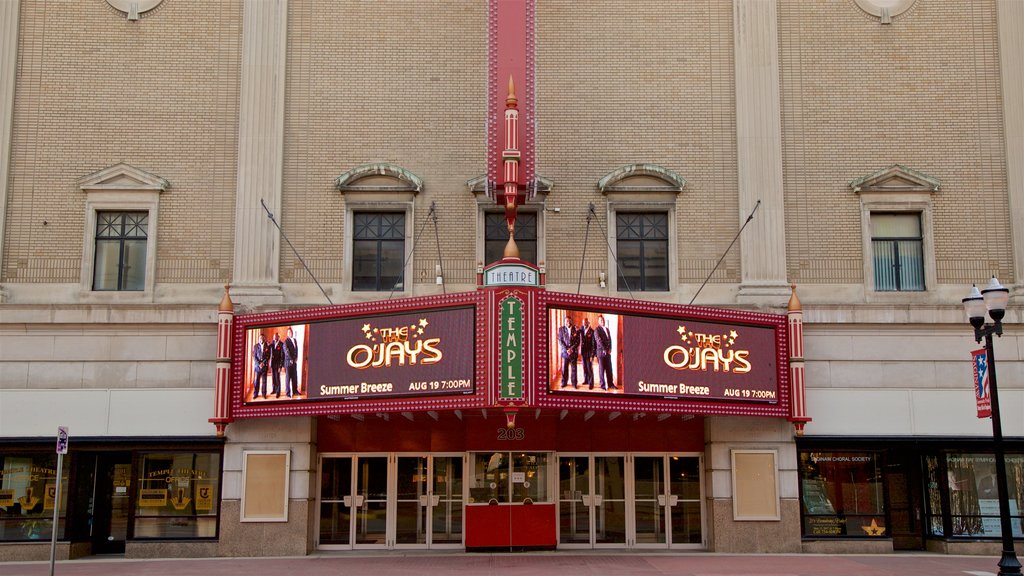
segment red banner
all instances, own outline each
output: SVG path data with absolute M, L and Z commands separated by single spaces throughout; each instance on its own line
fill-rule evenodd
M 989 387 L 989 374 L 988 369 L 987 354 L 985 349 L 972 351 L 972 359 L 974 380 L 974 384 L 978 418 L 986 418 L 991 417 L 991 393 Z

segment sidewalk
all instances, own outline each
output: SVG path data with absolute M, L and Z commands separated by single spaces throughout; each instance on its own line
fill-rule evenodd
M 742 575 L 783 576 L 989 576 L 998 573 L 997 558 L 991 557 L 924 554 L 827 556 L 823 555 L 722 555 L 706 553 L 616 553 L 592 552 L 574 553 L 565 551 L 556 553 L 482 554 L 423 552 L 357 553 L 324 553 L 301 557 L 132 560 L 110 557 L 57 562 L 55 573 L 60 576 L 306 576 L 436 576 L 483 575 L 520 576 L 548 575 L 567 576 L 587 575 L 660 576 L 738 576 Z M 48 562 L 0 564 L 0 576 L 46 576 L 50 571 Z

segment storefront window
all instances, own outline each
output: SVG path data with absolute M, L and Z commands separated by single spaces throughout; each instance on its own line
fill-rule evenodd
M 946 460 L 951 522 L 951 536 L 968 536 L 996 538 L 1001 536 L 998 491 L 995 470 L 995 457 L 991 454 L 946 454 Z M 1021 513 L 1024 508 L 1024 455 L 1006 455 L 1007 480 L 1012 530 L 1015 537 L 1024 537 L 1024 520 Z
M 474 453 L 473 458 L 473 473 L 470 485 L 470 503 L 534 503 L 547 502 L 549 497 L 547 488 L 548 470 L 548 453 L 518 453 L 496 452 L 494 453 Z
M 56 486 L 56 453 L 41 453 L 0 456 L 0 541 L 39 540 L 48 540 L 52 538 L 52 531 Z M 68 486 L 68 467 L 66 458 L 61 477 L 61 493 L 57 537 L 64 537 Z
M 944 533 L 942 511 L 942 503 L 939 478 L 941 477 L 939 466 L 939 460 L 937 456 L 930 455 L 925 457 L 925 463 L 927 470 L 928 525 L 929 533 L 934 536 L 942 536 Z
M 840 537 L 887 537 L 881 472 L 878 454 L 865 452 L 830 452 L 800 451 L 802 513 L 803 517 L 803 536 L 815 538 Z
M 156 538 L 213 538 L 217 536 L 217 520 L 219 508 L 219 487 L 220 453 L 173 452 L 169 453 L 142 453 L 139 458 L 138 490 L 135 512 L 134 535 L 135 539 Z

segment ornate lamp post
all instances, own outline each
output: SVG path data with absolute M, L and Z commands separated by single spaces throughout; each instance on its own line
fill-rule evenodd
M 977 286 L 973 287 L 969 295 L 962 299 L 965 311 L 974 330 L 976 342 L 980 342 L 984 338 L 987 357 L 988 383 L 991 395 L 991 413 L 999 504 L 1002 547 L 1002 555 L 998 565 L 1000 567 L 999 576 L 1021 575 L 1021 562 L 1017 559 L 1014 547 L 1007 483 L 1007 477 L 1001 426 L 992 335 L 1002 336 L 1002 321 L 1009 298 L 1009 290 L 1000 284 L 997 279 L 993 276 L 989 286 L 979 292 Z M 986 309 L 994 323 L 985 324 Z

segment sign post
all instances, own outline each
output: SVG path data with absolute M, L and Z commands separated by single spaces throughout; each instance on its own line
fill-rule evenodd
M 50 576 L 54 576 L 56 539 L 58 528 L 61 493 L 63 456 L 67 453 L 69 437 L 68 434 L 68 428 L 64 426 L 59 426 L 58 430 L 56 446 L 57 462 L 56 476 L 55 483 L 54 508 L 51 532 L 51 544 L 49 572 Z

